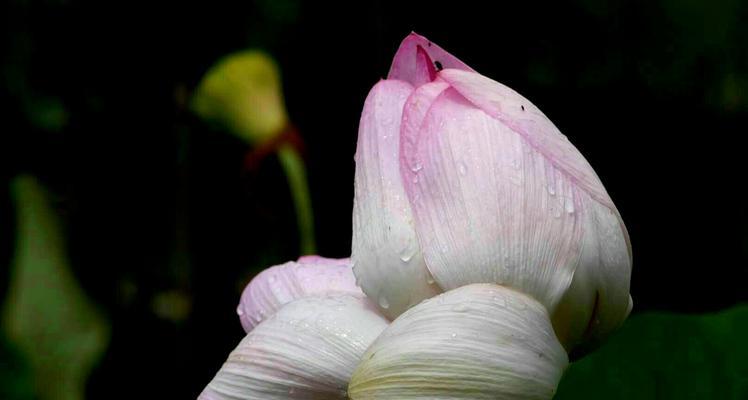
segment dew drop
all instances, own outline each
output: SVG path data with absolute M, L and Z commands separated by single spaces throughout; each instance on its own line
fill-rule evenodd
M 497 304 L 500 308 L 506 308 L 506 300 L 502 297 L 498 296 L 494 296 L 493 299 Z
M 416 172 L 418 172 L 423 169 L 423 166 L 418 162 L 417 162 L 411 167 L 411 171 L 415 173 Z
M 556 218 L 560 218 L 561 216 L 561 207 L 554 207 L 553 211 L 555 219 Z
M 379 295 L 378 302 L 379 306 L 383 309 L 389 309 L 390 306 L 388 301 L 385 295 L 381 294 Z
M 575 210 L 573 202 L 571 199 L 570 199 L 565 202 L 565 211 L 570 214 L 573 214 Z
M 427 284 L 429 285 L 433 285 L 435 283 L 435 279 L 434 281 L 433 277 L 429 276 L 427 279 Z
M 554 185 L 548 185 L 547 188 L 548 193 L 552 196 L 554 196 L 556 192 L 555 189 Z
M 467 167 L 464 162 L 458 162 L 457 166 L 459 171 L 460 175 L 466 175 L 467 171 Z
M 414 255 L 414 252 L 411 252 L 407 249 L 402 251 L 400 255 L 400 260 L 404 263 L 406 263 L 410 261 Z
M 237 315 L 241 316 L 244 315 L 244 310 L 240 307 L 242 306 L 238 307 L 237 307 L 236 311 Z
M 452 339 L 454 339 L 458 336 L 457 335 L 456 333 L 452 333 L 451 336 Z

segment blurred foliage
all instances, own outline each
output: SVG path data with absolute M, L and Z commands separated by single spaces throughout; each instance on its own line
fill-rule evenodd
M 556 400 L 615 399 L 710 399 L 748 399 L 748 305 L 743 305 L 716 314 L 694 315 L 681 315 L 665 313 L 646 313 L 631 317 L 614 337 L 596 352 L 571 365 L 566 372 L 558 389 Z
M 20 176 L 13 181 L 12 189 L 18 215 L 17 221 L 18 235 L 10 276 L 10 286 L 3 307 L 2 319 L 4 332 L 12 344 L 29 364 L 36 394 L 41 400 L 79 400 L 84 398 L 86 382 L 91 371 L 105 350 L 109 335 L 109 327 L 101 312 L 83 292 L 71 271 L 65 248 L 64 232 L 42 188 L 35 179 L 28 176 Z M 22 387 L 14 395 L 22 394 Z M 24 380 L 19 378 L 18 383 L 22 384 Z
M 23 356 L 14 345 L 7 340 L 3 332 L 0 332 L 0 398 L 6 400 L 30 400 L 37 399 L 33 390 L 33 382 L 32 373 Z

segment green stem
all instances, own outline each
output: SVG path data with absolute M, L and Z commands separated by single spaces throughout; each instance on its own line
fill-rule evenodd
M 297 151 L 291 145 L 284 145 L 279 148 L 277 153 L 281 164 L 287 177 L 296 212 L 298 231 L 299 229 L 300 248 L 302 255 L 315 254 L 315 242 L 313 214 L 309 190 L 304 163 Z

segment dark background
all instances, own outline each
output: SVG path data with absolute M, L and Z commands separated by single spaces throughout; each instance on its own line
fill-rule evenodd
M 2 32 L 0 104 L 1 239 L 0 294 L 5 292 L 14 234 L 13 210 L 6 182 L 20 172 L 33 172 L 53 191 L 56 206 L 65 219 L 72 266 L 87 293 L 105 309 L 114 330 L 110 347 L 88 383 L 89 398 L 195 398 L 243 335 L 234 310 L 242 287 L 259 269 L 298 257 L 294 214 L 284 175 L 275 159 L 266 159 L 257 172 L 243 173 L 242 160 L 249 147 L 240 140 L 204 124 L 186 108 L 187 99 L 204 72 L 223 54 L 250 47 L 266 49 L 280 63 L 288 112 L 304 138 L 316 225 L 318 254 L 333 257 L 349 256 L 355 144 L 358 120 L 368 89 L 387 73 L 393 53 L 412 29 L 447 49 L 480 72 L 515 89 L 537 104 L 592 163 L 622 214 L 631 236 L 635 260 L 631 291 L 637 313 L 653 309 L 689 313 L 717 310 L 748 300 L 748 218 L 744 190 L 748 184 L 744 139 L 748 120 L 748 12 L 747 2 L 678 0 L 597 2 L 592 0 L 541 2 L 468 2 L 404 4 L 376 1 L 337 3 L 262 0 L 240 2 L 214 1 L 201 4 L 38 0 L 11 0 L 1 5 Z M 189 314 L 178 321 L 161 317 L 152 309 L 153 298 L 163 292 L 178 293 L 189 301 Z

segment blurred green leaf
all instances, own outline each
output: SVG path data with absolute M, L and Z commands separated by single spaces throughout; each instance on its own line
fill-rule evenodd
M 16 204 L 18 233 L 11 273 L 10 285 L 3 309 L 3 327 L 10 342 L 27 361 L 33 374 L 34 390 L 39 399 L 79 400 L 84 398 L 86 379 L 107 346 L 110 328 L 101 313 L 80 288 L 70 268 L 64 245 L 63 231 L 42 187 L 31 177 L 25 176 L 14 179 L 12 190 Z
M 703 315 L 678 315 L 662 313 L 651 313 L 633 316 L 616 335 L 600 350 L 573 364 L 566 373 L 560 385 L 555 400 L 612 399 L 748 399 L 748 306 L 744 305 L 717 314 Z
M 29 367 L 19 352 L 12 344 L 8 342 L 4 335 L 0 334 L 0 398 L 6 400 L 34 400 L 33 387 Z

